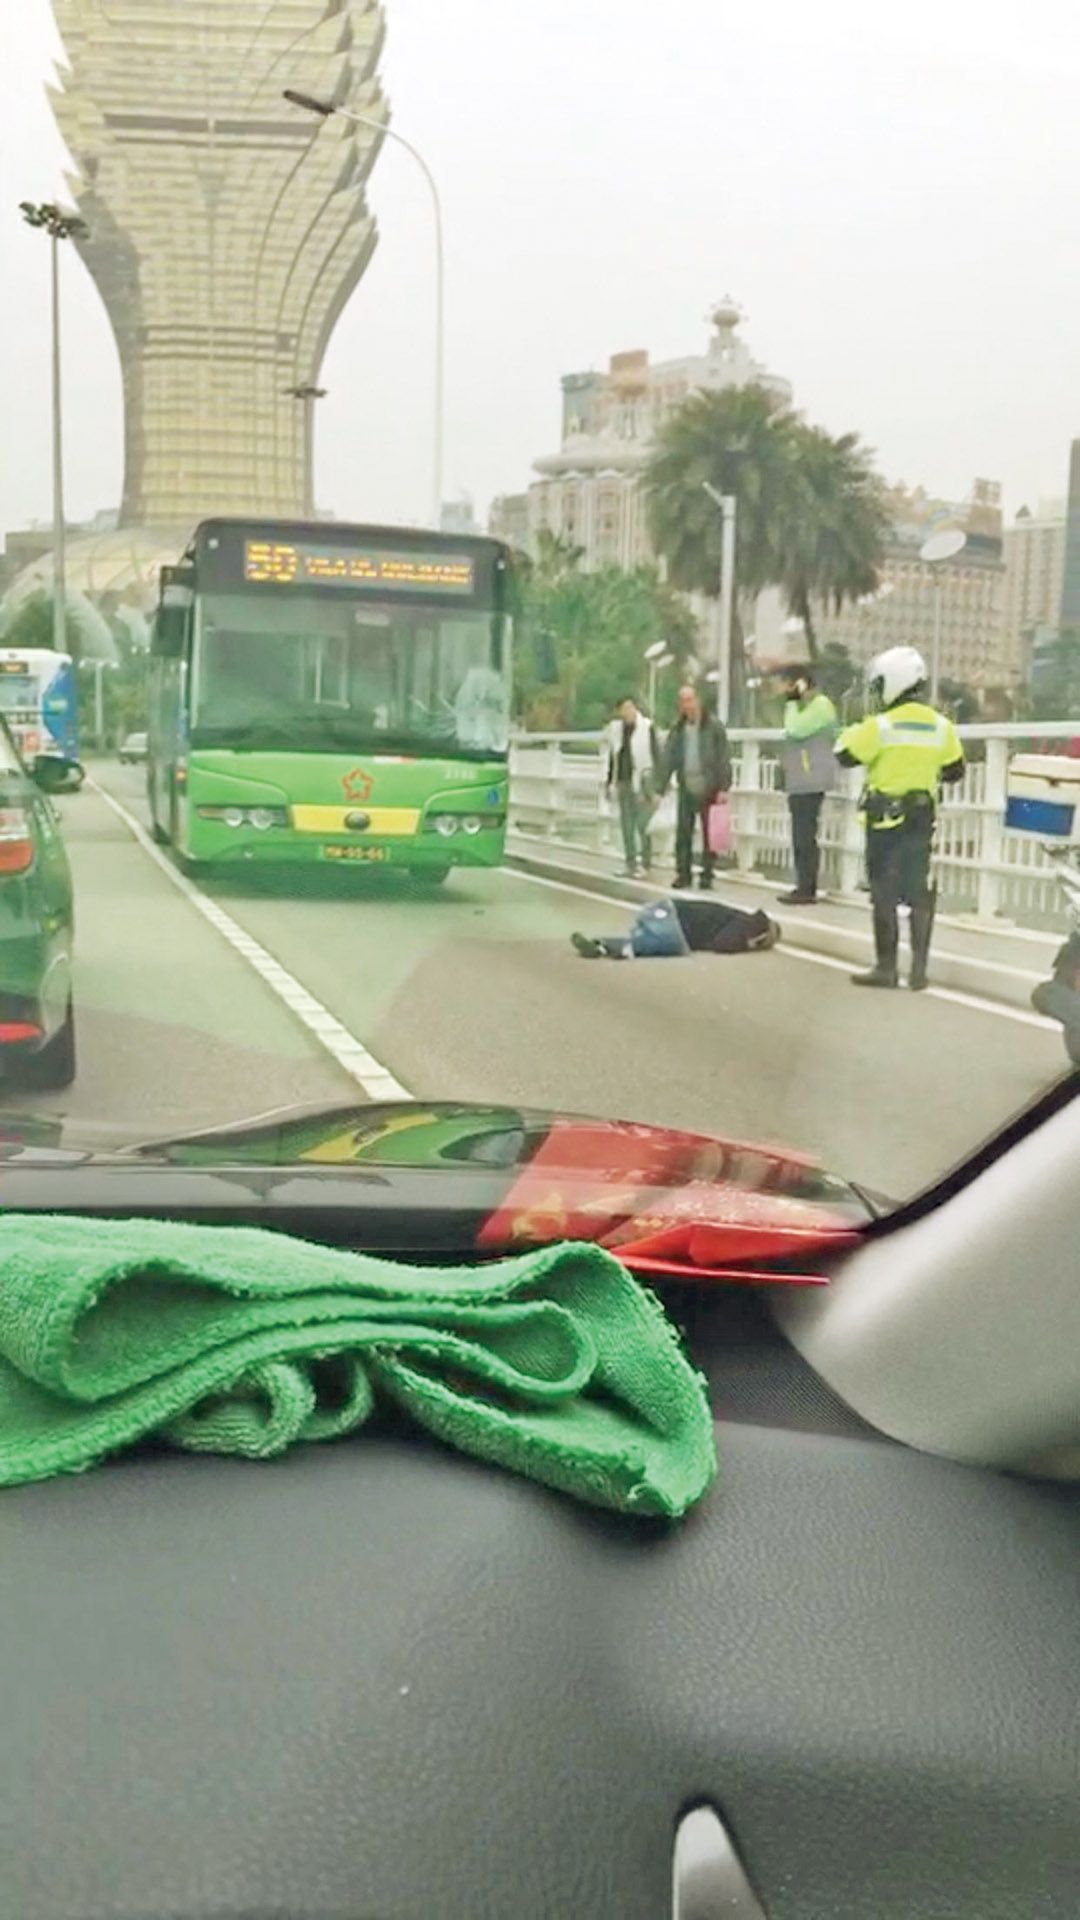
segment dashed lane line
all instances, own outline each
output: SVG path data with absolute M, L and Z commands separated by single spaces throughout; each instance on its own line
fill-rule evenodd
M 145 853 L 206 921 L 229 943 L 338 1065 L 372 1101 L 404 1101 L 414 1097 L 325 1006 L 263 946 L 173 864 L 157 846 L 134 815 L 91 777 L 87 783 L 119 818 Z

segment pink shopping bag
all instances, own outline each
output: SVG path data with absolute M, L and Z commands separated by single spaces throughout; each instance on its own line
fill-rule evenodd
M 730 801 L 727 795 L 719 795 L 709 807 L 706 822 L 706 832 L 709 851 L 715 856 L 725 855 L 732 852 L 733 840 Z

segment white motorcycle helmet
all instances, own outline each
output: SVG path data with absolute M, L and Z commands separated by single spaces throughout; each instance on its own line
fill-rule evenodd
M 913 695 L 924 686 L 928 678 L 928 669 L 925 659 L 915 647 L 899 646 L 885 650 L 872 660 L 867 670 L 867 681 L 870 694 L 886 709 L 906 695 Z

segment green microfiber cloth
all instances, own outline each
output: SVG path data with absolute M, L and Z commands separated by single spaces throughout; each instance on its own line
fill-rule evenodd
M 268 1459 L 300 1440 L 329 1439 L 361 1427 L 379 1399 L 394 1403 L 442 1441 L 602 1507 L 677 1517 L 704 1493 L 716 1471 L 713 1425 L 703 1386 L 659 1304 L 605 1250 L 569 1243 L 482 1267 L 416 1268 L 313 1244 L 275 1232 L 155 1221 L 0 1215 L 0 1486 L 85 1468 L 150 1434 L 187 1449 Z

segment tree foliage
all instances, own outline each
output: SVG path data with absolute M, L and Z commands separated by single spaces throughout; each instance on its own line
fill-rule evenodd
M 115 743 L 127 733 L 147 727 L 146 651 L 134 642 L 128 624 L 101 606 L 97 609 L 108 626 L 117 657 L 102 674 L 102 702 L 106 739 Z M 52 595 L 41 588 L 19 603 L 7 618 L 0 640 L 4 647 L 51 650 L 53 645 Z M 75 663 L 80 740 L 85 744 L 96 744 L 96 676 L 89 666 L 89 657 L 81 652 L 79 623 L 68 612 L 68 646 Z
M 754 385 L 692 396 L 663 426 L 645 477 L 653 545 L 666 560 L 673 585 L 715 596 L 718 592 L 721 560 L 721 518 L 707 488 L 737 497 L 736 574 L 740 592 L 753 596 L 770 585 L 780 588 L 790 613 L 804 621 L 810 658 L 819 658 L 812 613 L 815 602 L 835 608 L 875 589 L 889 517 L 884 489 L 856 433 L 834 437 L 802 421 L 763 386 Z
M 53 616 L 51 595 L 40 589 L 23 599 L 6 619 L 0 641 L 5 647 L 50 650 L 53 645 Z
M 779 556 L 779 584 L 791 613 L 803 621 L 812 658 L 819 657 L 812 613 L 815 603 L 838 613 L 845 604 L 875 591 L 889 520 L 885 491 L 856 433 L 835 437 L 797 420 L 787 430 L 789 465 L 782 511 L 783 534 Z
M 581 569 L 581 551 L 549 534 L 542 534 L 534 562 L 521 564 L 515 670 L 515 706 L 518 719 L 532 730 L 571 730 L 597 727 L 609 718 L 615 701 L 629 693 L 645 699 L 649 675 L 644 657 L 647 647 L 663 640 L 676 656 L 675 666 L 663 677 L 663 710 L 670 709 L 678 665 L 692 652 L 697 640 L 696 624 L 684 602 L 662 583 L 655 567 L 628 572 L 612 567 L 589 573 Z

